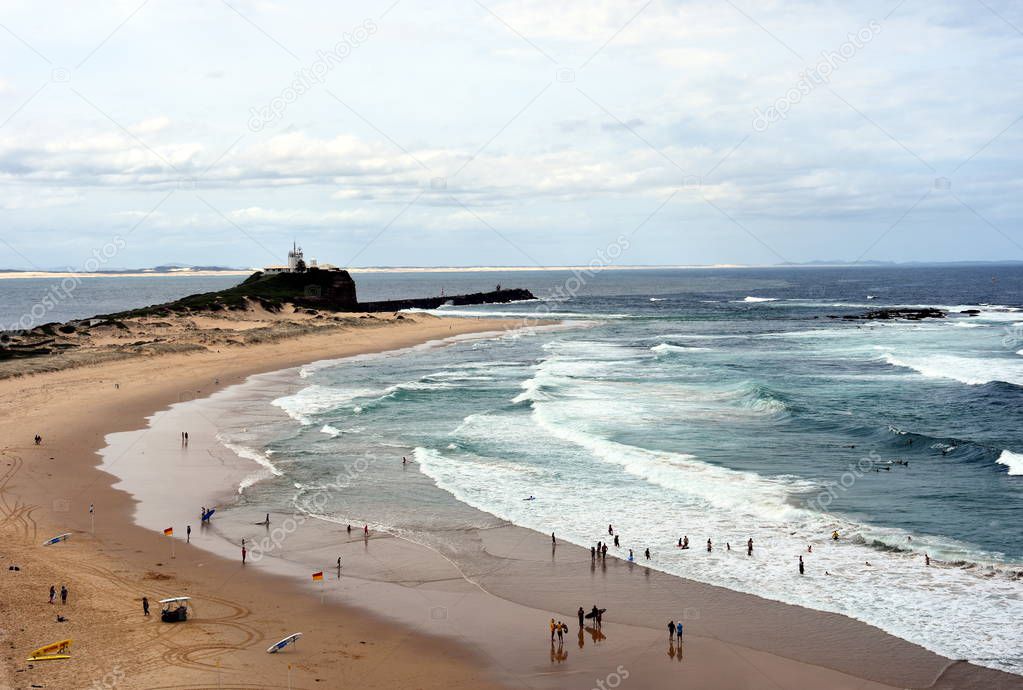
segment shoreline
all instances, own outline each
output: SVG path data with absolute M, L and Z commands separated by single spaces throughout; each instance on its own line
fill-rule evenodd
M 623 660 L 635 681 L 656 685 L 678 682 L 671 669 L 706 687 L 740 687 L 766 676 L 786 687 L 887 687 L 834 667 L 862 665 L 863 659 L 847 657 L 814 664 L 799 658 L 806 650 L 752 649 L 792 620 L 809 626 L 819 647 L 859 640 L 864 650 L 901 664 L 913 687 L 1013 686 L 1017 677 L 945 659 L 851 619 L 792 606 L 689 581 L 612 559 L 610 573 L 580 584 L 579 572 L 590 572 L 588 554 L 578 546 L 559 545 L 556 559 L 544 535 L 510 525 L 470 535 L 485 553 L 504 562 L 504 578 L 467 577 L 439 554 L 392 537 L 345 540 L 342 549 L 373 549 L 376 568 L 349 576 L 347 551 L 344 587 L 330 595 L 347 601 L 322 608 L 310 581 L 304 588 L 293 575 L 243 570 L 239 563 L 179 543 L 172 567 L 163 538 L 133 522 L 137 501 L 113 486 L 118 479 L 99 470 L 96 452 L 105 445 L 107 433 L 126 431 L 146 435 L 149 417 L 173 403 L 204 397 L 255 374 L 278 371 L 319 359 L 313 353 L 348 348 L 348 355 L 365 353 L 365 342 L 347 343 L 349 332 L 246 347 L 237 357 L 199 353 L 161 356 L 156 362 L 135 359 L 5 381 L 5 411 L 21 408 L 22 420 L 5 419 L 0 427 L 9 437 L 29 437 L 41 420 L 56 413 L 59 428 L 40 428 L 45 445 L 4 448 L 5 470 L 16 473 L 3 488 L 5 529 L 25 522 L 22 545 L 11 545 L 26 558 L 39 558 L 38 543 L 50 533 L 27 523 L 24 502 L 36 503 L 27 516 L 57 532 L 59 523 L 74 530 L 74 539 L 44 554 L 57 562 L 70 555 L 80 568 L 101 560 L 145 579 L 150 571 L 176 581 L 173 586 L 193 594 L 203 608 L 188 628 L 142 622 L 136 599 L 116 602 L 135 639 L 169 631 L 183 640 L 205 625 L 210 608 L 227 610 L 215 639 L 181 644 L 188 650 L 159 657 L 178 681 L 210 683 L 217 653 L 231 660 L 233 678 L 251 677 L 279 671 L 288 660 L 299 665 L 298 688 L 345 669 L 364 682 L 358 653 L 338 657 L 337 613 L 358 621 L 347 629 L 351 645 L 379 639 L 393 643 L 376 666 L 380 687 L 413 681 L 427 687 L 484 687 L 495 672 L 512 686 L 520 674 L 535 685 L 563 682 L 582 671 L 580 687 L 616 672 Z M 618 610 L 641 603 L 635 622 L 605 624 L 607 649 L 592 644 L 573 652 L 573 661 L 584 658 L 584 668 L 547 664 L 544 638 L 535 639 L 550 613 L 575 622 L 564 600 L 585 600 L 596 592 Z M 669 597 L 702 602 L 707 614 L 687 623 L 686 661 L 666 668 L 662 631 L 641 625 L 644 616 L 657 615 L 656 594 L 663 590 Z M 445 320 L 426 317 L 422 323 L 388 324 L 383 330 L 406 329 L 377 352 L 394 349 L 394 342 L 423 343 L 423 329 L 438 336 L 457 325 L 467 333 L 506 327 L 518 322 Z M 261 646 L 302 628 L 307 636 L 293 654 L 282 659 L 263 654 Z M 418 623 L 382 611 L 388 606 L 421 607 L 424 591 L 432 607 L 445 609 L 443 619 L 417 611 Z M 38 666 L 16 680 L 53 684 L 63 669 Z M 126 687 L 154 687 L 152 678 L 125 659 Z M 77 391 L 75 400 L 55 401 L 30 384 L 44 381 L 62 391 Z M 247 598 L 244 616 L 230 611 L 239 605 L 208 585 L 220 579 L 231 587 L 232 599 Z M 7 664 L 23 669 L 17 653 L 54 640 L 45 638 L 32 645 L 22 633 Z M 28 622 L 29 634 L 56 634 L 64 629 L 40 619 Z M 98 541 L 90 539 L 87 504 L 96 502 Z M 45 586 L 33 578 L 32 602 L 43 600 Z M 128 383 L 161 384 L 161 391 L 141 391 Z M 174 378 L 171 360 L 186 367 L 185 375 Z M 76 409 L 89 403 L 103 406 L 84 414 Z M 635 595 L 637 575 L 643 576 L 643 596 Z M 150 645 L 172 645 L 178 640 L 151 639 Z M 378 329 L 352 333 L 358 342 Z M 129 447 L 125 457 L 140 458 L 140 449 Z M 278 610 L 299 611 L 287 621 Z M 506 598 L 487 591 L 515 590 Z M 116 396 L 109 384 L 120 381 Z M 60 456 L 59 466 L 45 460 Z M 94 388 L 105 382 L 104 395 Z

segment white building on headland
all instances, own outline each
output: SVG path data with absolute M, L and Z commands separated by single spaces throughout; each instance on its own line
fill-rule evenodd
M 288 253 L 288 261 L 287 265 L 274 265 L 263 267 L 263 273 L 268 274 L 293 273 L 299 272 L 301 265 L 306 270 L 315 268 L 321 270 L 340 270 L 336 266 L 329 264 L 318 264 L 315 259 L 310 259 L 308 263 L 304 260 L 304 256 L 302 248 L 293 242 L 293 248 Z

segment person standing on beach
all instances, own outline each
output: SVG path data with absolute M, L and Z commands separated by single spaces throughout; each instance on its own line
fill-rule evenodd
M 186 543 L 190 543 L 190 536 L 192 529 L 190 525 L 189 525 L 187 526 L 186 527 Z
M 749 538 L 747 544 L 747 554 L 748 556 L 752 556 L 753 548 L 753 542 L 752 538 Z
M 61 602 L 64 606 L 67 602 L 68 594 L 68 590 L 66 586 L 62 584 L 60 592 Z
M 591 547 L 591 561 L 595 560 L 596 556 L 596 548 L 592 546 Z
M 563 623 L 559 621 L 556 627 L 556 632 L 558 639 L 559 646 L 563 644 Z
M 645 557 L 648 561 L 650 558 L 651 557 L 649 548 L 646 548 L 645 551 Z
M 606 559 L 606 556 L 608 548 L 607 544 L 605 542 L 602 547 L 602 558 Z
M 802 575 L 804 574 L 804 563 L 803 558 L 800 554 L 798 564 L 799 574 Z
M 675 625 L 674 621 L 669 621 L 668 626 L 669 640 L 673 639 L 675 634 Z
M 142 603 L 144 615 L 148 617 L 150 614 L 149 610 L 150 608 L 148 598 L 144 596 L 142 599 Z
M 585 614 L 584 609 L 580 606 L 577 613 L 579 624 L 580 632 L 584 627 L 584 622 Z
M 549 626 L 550 626 L 551 641 L 553 645 L 553 643 L 555 634 L 555 622 L 553 618 L 552 619 L 551 617 Z
M 619 539 L 619 535 L 615 534 L 617 535 L 614 535 L 614 544 L 615 548 L 620 546 Z
M 676 634 L 679 644 L 681 644 L 683 635 L 683 622 L 679 621 L 676 628 Z
M 184 433 L 184 437 L 185 445 L 187 446 L 189 442 L 189 435 L 187 431 L 185 432 Z
M 51 585 L 49 591 L 49 602 L 51 605 L 55 603 L 56 594 L 56 590 L 55 585 Z
M 556 545 L 557 541 L 556 543 L 555 533 L 553 532 L 551 533 L 552 545 Z
M 349 523 L 347 526 L 347 531 L 348 535 L 351 535 L 352 529 L 351 525 Z
M 241 552 L 243 565 L 246 563 L 247 551 L 246 547 L 244 545 L 244 540 L 241 548 Z
M 342 557 L 339 555 L 337 558 L 337 565 L 338 577 L 340 577 L 342 566 Z

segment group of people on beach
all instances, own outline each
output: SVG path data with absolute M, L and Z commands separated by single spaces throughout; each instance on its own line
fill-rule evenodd
M 69 591 L 65 584 L 62 584 L 60 588 L 60 596 L 61 604 L 65 605 L 67 602 Z M 51 585 L 49 589 L 49 604 L 54 604 L 57 595 L 57 591 L 55 585 Z
M 189 442 L 189 435 L 187 431 L 182 431 L 181 434 L 181 445 L 183 446 L 187 446 Z

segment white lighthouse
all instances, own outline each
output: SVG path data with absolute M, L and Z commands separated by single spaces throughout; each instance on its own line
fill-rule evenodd
M 302 249 L 293 242 L 293 249 L 288 254 L 288 272 L 297 272 L 299 262 L 305 265 L 303 252 Z

